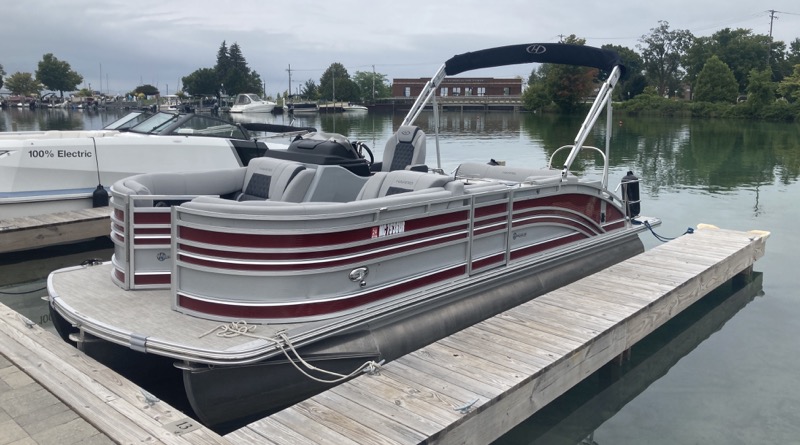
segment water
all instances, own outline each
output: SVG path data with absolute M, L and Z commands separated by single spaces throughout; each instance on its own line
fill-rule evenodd
M 800 243 L 795 223 L 800 220 L 800 125 L 706 120 L 689 121 L 624 117 L 613 126 L 614 144 L 609 165 L 613 185 L 630 169 L 642 178 L 643 213 L 663 218 L 657 233 L 673 237 L 702 222 L 738 230 L 758 229 L 771 231 L 765 256 L 756 263 L 754 279 L 749 283 L 729 282 L 634 348 L 632 361 L 608 375 L 595 374 L 504 437 L 497 444 L 639 444 L 739 444 L 800 442 L 800 391 L 797 387 L 797 369 L 800 364 L 800 305 L 795 250 Z M 582 118 L 507 113 L 445 112 L 442 117 L 441 165 L 449 172 L 461 161 L 487 162 L 490 158 L 541 168 L 560 145 L 571 142 Z M 49 326 L 43 288 L 49 271 L 91 258 L 109 259 L 112 251 L 103 243 L 41 252 L 0 256 L 0 296 L 0 301 L 19 310 L 31 320 Z M 296 124 L 345 134 L 352 140 L 364 140 L 380 159 L 383 144 L 404 116 L 372 113 L 360 116 L 327 115 L 298 118 Z M 94 129 L 114 120 L 121 113 L 11 110 L 0 112 L 0 131 L 46 129 Z M 584 175 L 596 175 L 603 160 L 596 154 L 582 155 L 576 165 Z M 604 127 L 595 131 L 588 144 L 603 146 Z M 430 115 L 423 115 L 418 122 L 428 134 L 433 134 Z M 436 165 L 434 141 L 428 138 L 428 165 Z M 283 116 L 237 117 L 289 123 Z M 642 235 L 647 249 L 660 243 L 651 235 Z

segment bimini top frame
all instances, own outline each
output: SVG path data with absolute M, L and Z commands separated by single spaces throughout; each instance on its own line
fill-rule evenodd
M 532 43 L 491 48 L 457 55 L 446 61 L 426 84 L 401 125 L 412 125 L 428 102 L 435 101 L 435 92 L 445 77 L 476 69 L 527 63 L 551 63 L 593 67 L 610 73 L 601 87 L 592 106 L 577 135 L 572 149 L 563 166 L 562 175 L 566 176 L 569 169 L 601 112 L 604 105 L 608 106 L 607 121 L 611 123 L 611 104 L 610 100 L 613 89 L 625 69 L 618 54 L 614 51 L 581 45 L 554 43 Z M 435 119 L 436 133 L 438 137 L 438 119 Z M 609 135 L 607 135 L 606 151 L 608 151 Z M 604 184 L 607 175 L 604 171 Z

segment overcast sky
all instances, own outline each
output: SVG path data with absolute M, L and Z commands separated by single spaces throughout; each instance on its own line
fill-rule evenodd
M 181 78 L 200 68 L 212 68 L 216 62 L 216 53 L 222 42 L 238 43 L 250 68 L 258 72 L 265 82 L 267 94 L 274 95 L 289 88 L 287 68 L 291 65 L 293 90 L 310 78 L 317 82 L 330 63 L 341 62 L 352 76 L 357 71 L 375 71 L 393 78 L 430 76 L 448 57 L 468 51 L 520 43 L 557 42 L 560 35 L 575 34 L 586 39 L 588 45 L 618 44 L 635 49 L 640 37 L 658 25 L 659 19 L 668 21 L 671 29 L 687 29 L 697 36 L 708 36 L 725 27 L 750 29 L 756 34 L 769 34 L 770 10 L 776 10 L 772 36 L 787 43 L 800 36 L 800 3 L 796 0 L 773 0 L 766 2 L 735 0 L 610 1 L 560 0 L 412 0 L 398 1 L 370 0 L 279 1 L 269 0 L 3 0 L 0 62 L 8 75 L 18 72 L 34 72 L 43 55 L 50 52 L 84 77 L 84 86 L 113 93 L 127 92 L 142 84 L 156 85 L 163 94 L 176 92 Z M 473 71 L 470 75 L 505 77 L 530 75 L 531 65 Z

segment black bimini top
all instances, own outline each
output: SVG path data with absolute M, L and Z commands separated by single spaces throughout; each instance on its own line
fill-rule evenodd
M 621 59 L 615 51 L 587 46 L 557 43 L 531 43 L 491 48 L 457 55 L 445 62 L 445 73 L 449 76 L 476 69 L 526 63 L 550 63 L 594 67 L 610 73 L 615 66 L 619 66 L 623 75 L 624 69 Z

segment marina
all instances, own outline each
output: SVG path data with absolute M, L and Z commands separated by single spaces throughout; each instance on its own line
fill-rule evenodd
M 667 370 L 641 369 L 640 392 L 625 400 L 598 398 L 589 412 L 577 411 L 567 417 L 560 399 L 547 406 L 546 416 L 535 416 L 495 443 L 499 444 L 540 443 L 531 441 L 538 431 L 551 429 L 550 434 L 581 438 L 591 434 L 598 443 L 632 443 L 633 438 L 651 443 L 673 443 L 710 434 L 720 438 L 746 437 L 753 443 L 797 437 L 793 411 L 778 408 L 795 400 L 791 349 L 798 330 L 792 320 L 798 315 L 793 293 L 792 250 L 798 239 L 790 225 L 798 216 L 796 207 L 785 205 L 798 197 L 791 156 L 797 136 L 794 126 L 757 123 L 748 126 L 749 144 L 739 140 L 740 125 L 736 122 L 663 120 L 627 117 L 617 133 L 621 157 L 611 160 L 612 174 L 621 177 L 630 164 L 642 173 L 647 210 L 666 209 L 668 216 L 658 231 L 664 234 L 676 234 L 702 220 L 741 230 L 767 227 L 772 233 L 770 252 L 755 266 L 763 272 L 763 289 L 731 319 L 711 332 L 677 362 L 664 365 Z M 491 151 L 501 159 L 521 159 L 530 165 L 544 165 L 551 146 L 570 136 L 575 124 L 573 120 L 556 120 L 546 116 L 505 113 L 444 113 L 440 116 L 447 132 L 469 130 L 471 138 L 458 140 L 455 147 L 476 160 L 484 159 L 484 146 L 473 142 L 491 135 L 495 142 Z M 381 141 L 389 136 L 385 129 L 397 124 L 400 118 L 373 113 L 358 119 L 338 120 L 321 117 L 304 119 L 304 125 L 330 129 L 332 125 L 352 138 Z M 4 285 L 0 291 L 41 287 L 48 272 L 93 257 L 110 259 L 111 251 L 75 255 L 74 259 L 44 262 L 37 266 L 39 276 L 25 263 L 2 266 Z M 99 128 L 103 114 L 72 113 L 70 118 L 87 129 Z M 25 311 L 29 318 L 51 329 L 44 301 Z M 45 122 L 61 113 L 43 112 L 14 117 L 21 122 Z M 533 148 L 521 153 L 506 145 L 519 139 Z M 655 238 L 646 234 L 640 235 L 648 249 L 659 244 Z M 20 297 L 0 297 L 4 303 L 17 307 Z M 763 416 L 770 417 L 769 426 L 750 422 Z M 590 393 L 585 383 L 572 389 L 580 394 Z M 442 163 L 454 169 L 454 160 L 445 154 Z M 673 147 L 674 153 L 662 154 L 663 146 Z M 755 373 L 763 373 L 766 378 L 753 381 Z M 591 159 L 580 159 L 584 165 L 592 165 Z M 764 368 L 763 363 L 778 363 Z

